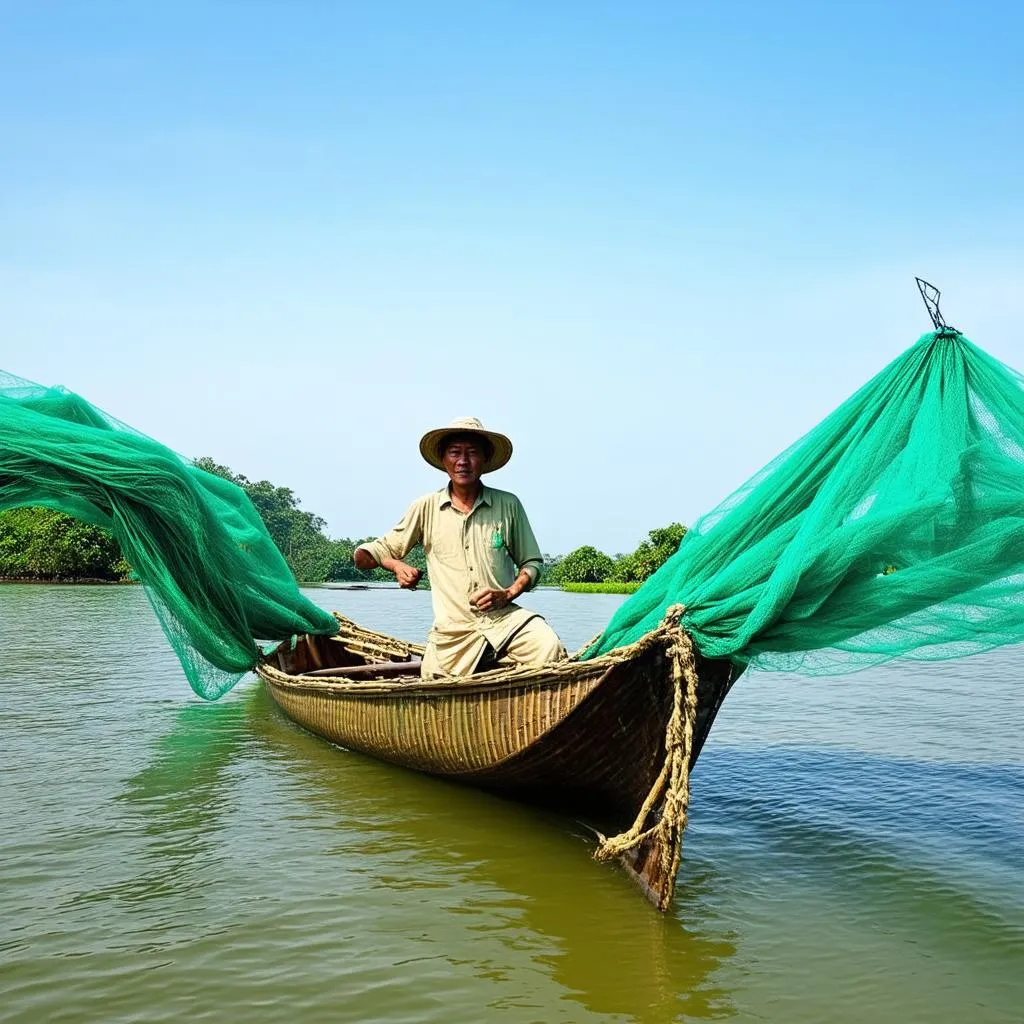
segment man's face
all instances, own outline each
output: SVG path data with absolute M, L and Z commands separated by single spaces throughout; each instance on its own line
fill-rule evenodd
M 471 486 L 479 481 L 485 458 L 482 443 L 471 439 L 453 439 L 445 445 L 442 455 L 442 463 L 452 482 L 461 487 Z

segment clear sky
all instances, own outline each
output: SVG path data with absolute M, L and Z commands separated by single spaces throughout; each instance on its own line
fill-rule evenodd
M 1024 370 L 1024 5 L 1009 2 L 717 3 L 445 3 L 58 3 L 0 2 L 0 368 L 43 383 L 64 385 L 187 456 L 209 455 L 246 475 L 289 486 L 341 536 L 384 532 L 413 497 L 443 482 L 416 454 L 421 432 L 469 414 L 513 437 L 514 461 L 490 481 L 522 496 L 544 551 L 556 553 L 590 542 L 612 553 L 632 549 L 651 527 L 694 520 L 815 423 L 930 326 L 912 281 L 916 273 L 941 287 L 946 318 L 999 358 Z

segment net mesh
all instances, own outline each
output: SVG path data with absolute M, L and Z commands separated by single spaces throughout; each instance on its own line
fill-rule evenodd
M 47 506 L 111 531 L 144 588 L 195 692 L 206 699 L 217 699 L 257 663 L 260 640 L 284 640 L 297 633 L 333 634 L 338 626 L 333 617 L 302 596 L 287 565 L 245 493 L 235 484 L 201 471 L 176 454 L 62 388 L 47 388 L 0 372 L 0 510 L 23 506 Z
M 818 425 L 691 528 L 675 554 L 618 611 L 587 657 L 630 643 L 657 625 L 671 605 L 684 605 L 683 622 L 703 654 L 761 668 L 820 675 L 849 671 L 897 657 L 938 660 L 953 658 L 1024 640 L 1024 378 L 950 329 L 928 333 Z

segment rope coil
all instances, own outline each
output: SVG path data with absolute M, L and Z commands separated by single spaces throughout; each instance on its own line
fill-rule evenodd
M 642 804 L 632 826 L 620 834 L 610 837 L 599 834 L 599 845 L 594 855 L 597 860 L 604 861 L 623 855 L 649 839 L 657 839 L 662 860 L 661 868 L 664 877 L 674 878 L 681 860 L 681 838 L 687 823 L 690 791 L 689 772 L 697 707 L 698 677 L 696 667 L 696 653 L 692 639 L 679 622 L 684 610 L 683 605 L 674 605 L 666 612 L 665 625 L 673 629 L 674 637 L 666 652 L 672 661 L 673 705 L 665 736 L 665 756 L 660 772 Z M 647 829 L 643 826 L 660 801 L 661 810 L 657 821 Z

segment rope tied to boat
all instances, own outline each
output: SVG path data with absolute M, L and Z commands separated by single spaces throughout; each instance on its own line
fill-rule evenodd
M 661 838 L 662 872 L 673 878 L 681 860 L 681 837 L 688 819 L 689 787 L 689 772 L 697 707 L 697 686 L 696 653 L 692 638 L 679 623 L 685 607 L 677 604 L 667 610 L 662 628 L 671 632 L 673 639 L 666 652 L 672 661 L 673 705 L 665 735 L 665 756 L 660 772 L 643 803 L 632 826 L 618 835 L 607 837 L 599 833 L 600 842 L 594 856 L 599 862 L 623 855 L 654 836 Z M 653 826 L 645 828 L 646 821 L 660 800 L 661 812 Z

